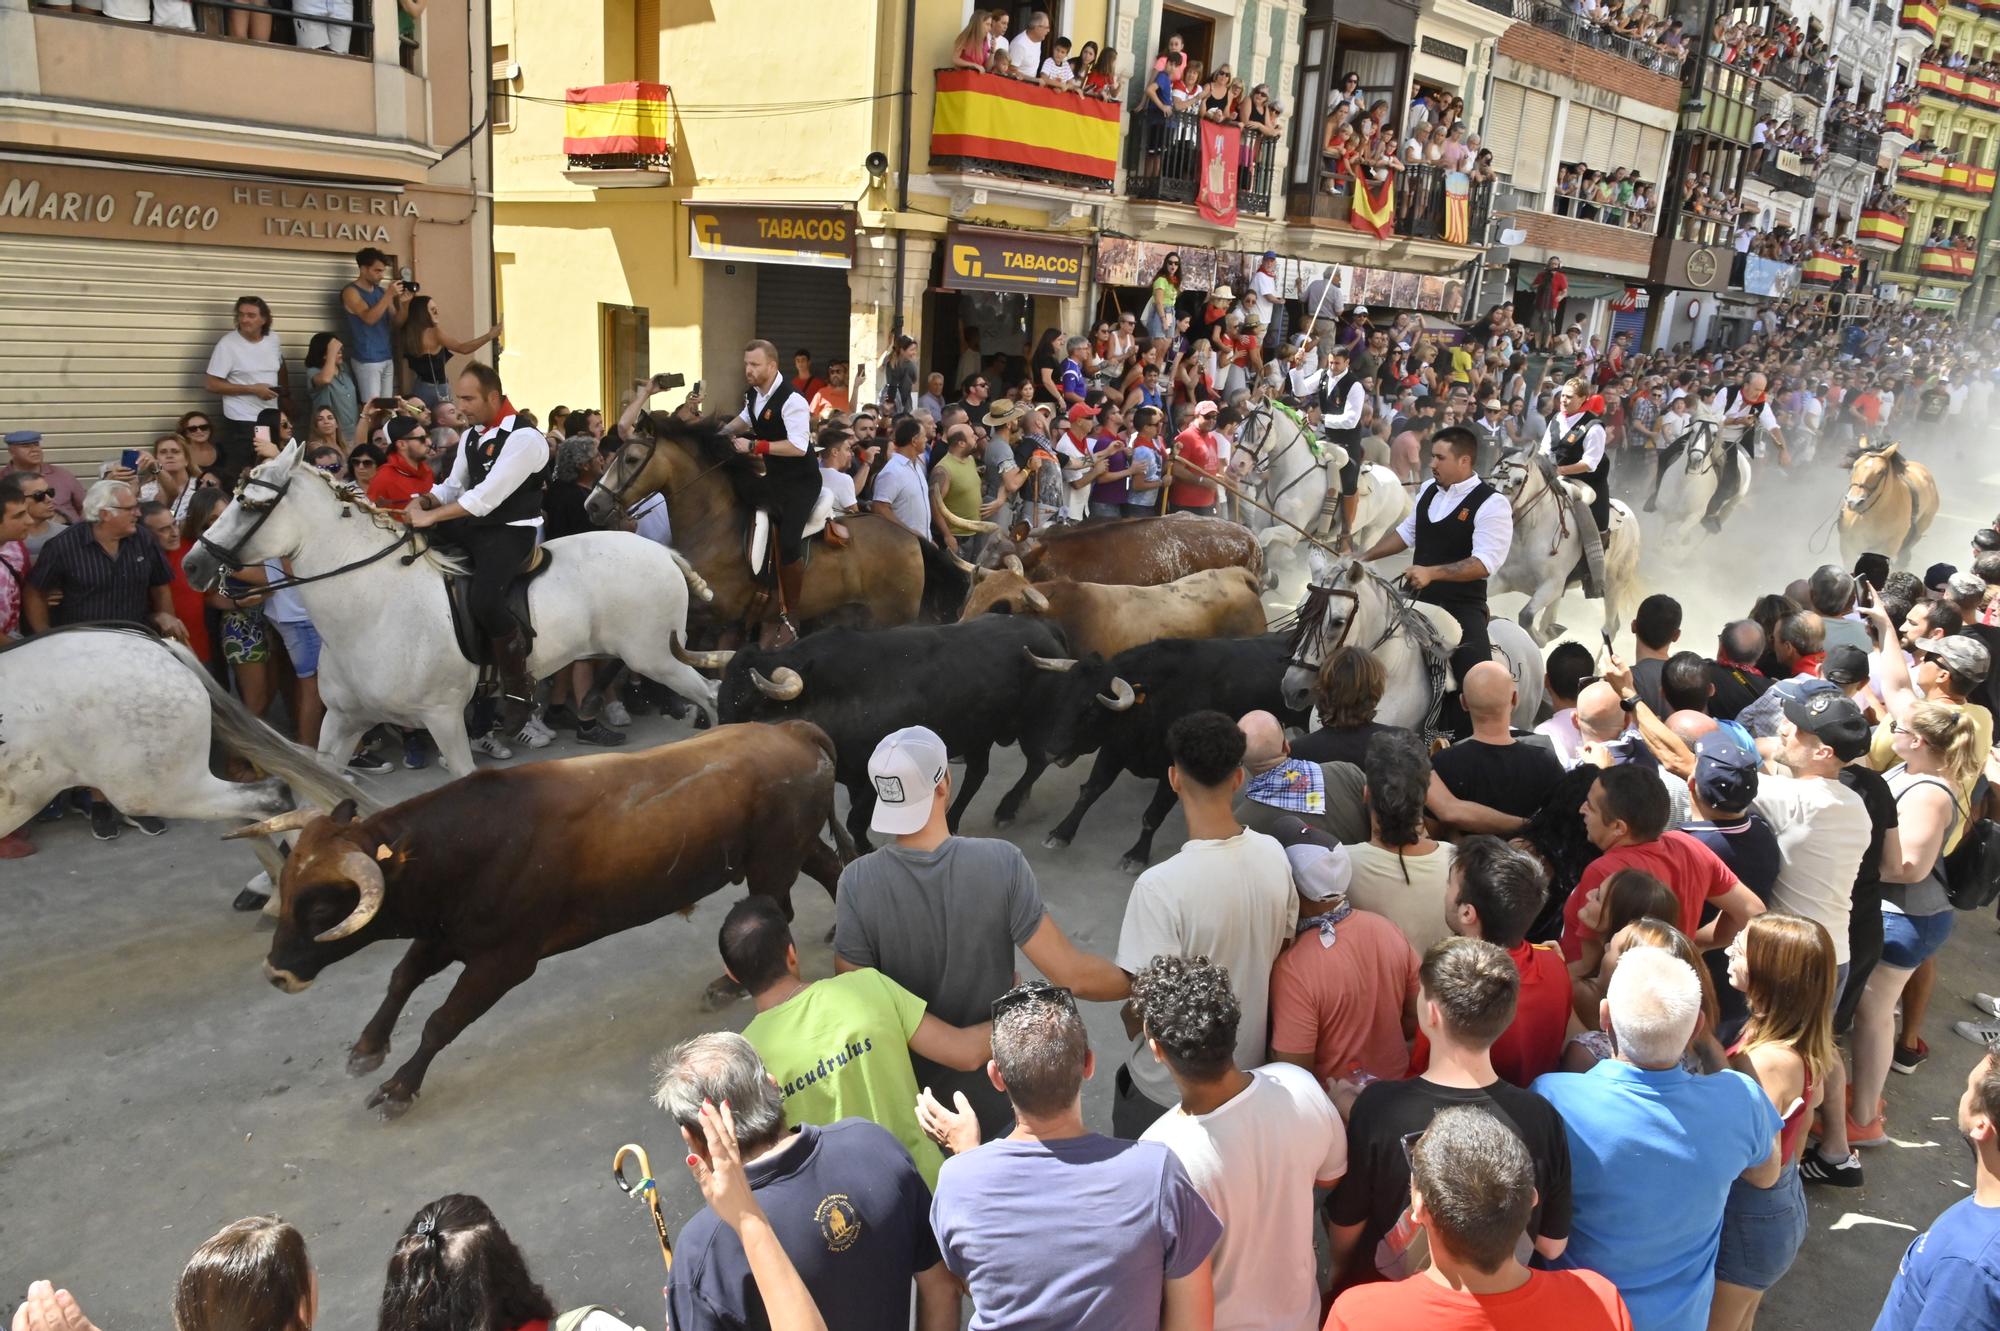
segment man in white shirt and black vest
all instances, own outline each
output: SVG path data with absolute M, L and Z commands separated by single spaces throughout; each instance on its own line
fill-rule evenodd
M 1342 524 L 1335 549 L 1344 554 L 1351 551 L 1358 504 L 1358 481 L 1363 458 L 1361 423 L 1367 400 L 1367 390 L 1362 376 L 1354 372 L 1347 349 L 1336 345 L 1329 350 L 1321 395 L 1323 436 L 1343 449 L 1349 459 L 1337 478 Z
M 1720 440 L 1724 449 L 1720 475 L 1701 524 L 1712 533 L 1719 532 L 1722 518 L 1740 497 L 1747 480 L 1747 460 L 1755 456 L 1759 437 L 1769 437 L 1777 447 L 1781 465 L 1790 465 L 1790 453 L 1768 396 L 1768 379 L 1762 372 L 1751 372 L 1738 386 L 1721 388 L 1708 403 L 1704 416 L 1720 419 Z M 1644 507 L 1647 512 L 1654 511 L 1661 480 L 1685 449 L 1688 435 L 1684 434 L 1658 455 L 1652 490 Z
M 1437 431 L 1430 444 L 1432 481 L 1421 489 L 1412 513 L 1360 557 L 1370 562 L 1410 548 L 1413 562 L 1402 578 L 1418 601 L 1439 607 L 1459 624 L 1461 642 L 1450 658 L 1454 674 L 1461 682 L 1473 665 L 1492 658 L 1488 627 L 1487 581 L 1504 563 L 1513 539 L 1512 506 L 1475 472 L 1478 437 L 1467 427 L 1453 426 Z
M 762 460 L 762 474 L 750 469 L 731 470 L 731 479 L 745 504 L 769 513 L 779 595 L 776 615 L 765 613 L 759 646 L 769 649 L 795 642 L 798 629 L 792 617 L 802 603 L 805 541 L 803 530 L 819 497 L 821 479 L 812 441 L 809 404 L 780 373 L 776 348 L 769 341 L 754 340 L 744 348 L 746 387 L 744 408 L 726 429 L 736 436 L 735 450 Z
M 1588 576 L 1585 585 L 1585 595 L 1603 596 L 1604 580 L 1604 542 L 1608 534 L 1610 515 L 1609 483 L 1611 468 L 1605 429 L 1601 421 L 1602 398 L 1593 395 L 1586 379 L 1572 377 L 1560 388 L 1556 413 L 1549 421 L 1539 452 L 1559 477 L 1589 486 L 1588 523 L 1578 521 Z
M 543 501 L 550 463 L 550 449 L 541 431 L 518 423 L 495 369 L 475 361 L 457 379 L 455 398 L 460 411 L 470 422 L 447 477 L 428 492 L 414 496 L 402 515 L 414 529 L 440 528 L 437 535 L 462 548 L 473 566 L 468 608 L 491 647 L 501 689 L 498 734 L 517 733 L 531 716 L 534 690 L 527 663 L 529 647 L 526 632 L 507 609 L 507 591 L 533 552 L 542 523 Z

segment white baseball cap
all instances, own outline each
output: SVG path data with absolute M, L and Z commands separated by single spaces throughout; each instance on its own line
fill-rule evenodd
M 945 779 L 949 757 L 943 741 L 930 729 L 919 726 L 897 730 L 880 740 L 868 762 L 868 774 L 877 799 L 869 827 L 872 832 L 893 836 L 912 835 L 928 824 L 935 789 Z

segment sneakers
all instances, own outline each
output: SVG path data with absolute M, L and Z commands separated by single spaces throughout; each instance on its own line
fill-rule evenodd
M 1990 1047 L 1996 1039 L 2000 1039 L 2000 1023 L 1983 1023 L 1968 1021 L 1960 1021 L 1953 1024 L 1953 1031 L 1962 1038 L 1983 1047 Z
M 99 841 L 109 841 L 117 839 L 121 831 L 120 821 L 116 813 L 108 803 L 96 802 L 91 807 L 89 816 L 93 835 Z
M 500 760 L 510 759 L 513 755 L 513 750 L 495 734 L 488 733 L 471 740 L 470 748 L 476 753 Z
M 1851 1148 L 1858 1149 L 1878 1147 L 1887 1144 L 1890 1140 L 1886 1130 L 1886 1116 L 1879 1115 L 1869 1124 L 1858 1124 L 1850 1118 L 1848 1122 L 1848 1141 Z
M 630 727 L 632 720 L 631 715 L 623 702 L 614 699 L 606 702 L 601 715 L 601 721 L 614 728 Z
M 580 723 L 577 730 L 577 739 L 580 744 L 611 747 L 621 745 L 626 742 L 626 734 L 607 725 L 604 718 L 600 718 Z
M 1802 1179 L 1809 1183 L 1845 1188 L 1854 1188 L 1863 1185 L 1864 1172 L 1858 1156 L 1851 1153 L 1842 1161 L 1829 1161 L 1815 1149 L 1802 1151 L 1799 1160 L 1799 1171 Z
M 550 728 L 575 729 L 578 724 L 578 719 L 573 709 L 567 703 L 551 705 L 544 710 L 541 719 L 542 724 Z
M 405 769 L 418 770 L 427 767 L 430 759 L 429 748 L 425 738 L 421 732 L 411 731 L 404 736 L 402 762 Z
M 1919 1037 L 1912 1048 L 1898 1043 L 1892 1053 L 1892 1071 L 1906 1075 L 1912 1074 L 1925 1060 L 1929 1053 L 1927 1044 Z
M 164 821 L 156 817 L 144 815 L 129 815 L 121 813 L 118 815 L 125 824 L 136 828 L 148 836 L 159 836 L 167 830 Z
M 1982 992 L 1975 995 L 1971 1001 L 1987 1015 L 2000 1020 L 2000 997 Z
M 554 741 L 555 732 L 535 716 L 530 716 L 513 738 L 531 749 L 538 749 L 546 747 Z
M 376 756 L 368 749 L 361 749 L 356 751 L 347 764 L 348 770 L 359 774 L 379 775 L 391 772 L 393 768 L 391 763 Z

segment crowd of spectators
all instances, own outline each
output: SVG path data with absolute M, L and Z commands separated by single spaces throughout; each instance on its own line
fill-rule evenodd
M 1560 163 L 1554 193 L 1554 211 L 1560 215 L 1636 230 L 1651 231 L 1655 215 L 1654 186 L 1641 179 L 1637 168 L 1616 167 L 1608 170 L 1593 168 L 1582 162 Z
M 1925 58 L 1927 63 L 1931 63 L 1972 76 L 1990 79 L 2000 79 L 2000 61 L 1955 48 L 1951 38 L 1947 37 L 1941 39 Z
M 1793 174 L 1814 177 L 1828 150 L 1815 132 L 1810 117 L 1799 115 L 1780 121 L 1765 113 L 1753 124 L 1747 170 L 1755 174 L 1767 164 L 1775 165 L 1779 153 L 1791 153 L 1801 159 L 1801 169 Z
M 1710 230 L 1730 235 L 1746 209 L 1739 192 L 1721 187 L 1714 181 L 1714 172 L 1689 169 L 1683 175 L 1680 186 L 1681 239 L 1697 239 Z
M 1663 73 L 1678 74 L 1687 52 L 1688 39 L 1681 20 L 1656 10 L 1645 0 L 1569 0 L 1569 9 L 1586 25 L 1581 39 L 1588 41 L 1597 35 L 1621 40 L 1621 53 Z
M 31 0 L 35 8 L 57 12 L 79 12 L 117 21 L 264 42 L 277 40 L 304 49 L 317 49 L 343 54 L 368 54 L 370 44 L 369 13 L 364 0 L 285 0 L 231 0 L 227 3 L 213 3 L 209 0 Z M 397 0 L 398 38 L 405 67 L 419 44 L 418 25 L 430 0 Z
M 1053 34 L 1048 14 L 1033 11 L 1025 28 L 1010 38 L 1006 34 L 1012 18 L 1007 10 L 974 9 L 952 45 L 953 67 L 973 69 L 1108 101 L 1120 100 L 1123 82 L 1117 73 L 1118 51 L 1090 40 L 1074 52 L 1070 38 Z
M 1710 57 L 1753 76 L 1762 78 L 1779 61 L 1798 61 L 1808 69 L 1831 69 L 1836 59 L 1820 32 L 1819 20 L 1813 19 L 1804 27 L 1783 11 L 1775 13 L 1767 25 L 1732 20 L 1727 13 L 1718 16 L 1710 33 Z
M 1843 126 L 1863 134 L 1880 134 L 1884 128 L 1884 113 L 1878 109 L 1873 109 L 1858 101 L 1839 100 L 1834 102 L 1827 110 L 1826 127 Z

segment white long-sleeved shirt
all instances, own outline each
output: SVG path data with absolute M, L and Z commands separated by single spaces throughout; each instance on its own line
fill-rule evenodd
M 1513 519 L 1511 505 L 1504 496 L 1495 493 L 1475 512 L 1472 555 L 1484 565 L 1489 576 L 1498 573 L 1510 550 L 1513 536 Z M 1434 523 L 1446 516 L 1481 483 L 1482 478 L 1476 474 L 1451 487 L 1437 487 L 1434 481 L 1429 488 L 1428 516 Z M 1397 535 L 1413 550 L 1415 545 L 1418 508 L 1413 506 L 1412 511 L 1396 529 Z
M 809 452 L 811 445 L 811 421 L 809 405 L 804 396 L 795 391 L 781 409 L 780 415 L 786 431 L 787 440 L 803 452 Z M 753 412 L 760 413 L 781 384 L 781 379 L 774 378 L 769 388 L 756 392 L 751 405 L 740 411 L 736 421 L 747 426 L 754 425 Z
M 1584 435 L 1582 462 L 1593 471 L 1602 461 L 1606 447 L 1606 435 L 1601 422 L 1594 422 Z M 1559 412 L 1550 422 L 1542 441 L 1540 453 L 1554 459 L 1556 442 L 1566 435 L 1583 414 L 1566 415 Z
M 491 427 L 471 427 L 464 432 L 449 475 L 430 491 L 440 505 L 457 502 L 469 515 L 487 516 L 525 483 L 528 479 L 548 466 L 550 451 L 544 434 L 531 426 L 515 427 L 516 418 L 512 413 Z M 506 431 L 508 436 L 480 484 L 468 488 L 468 455 L 492 434 Z M 517 520 L 509 525 L 539 529 L 543 521 L 539 517 Z
M 1710 404 L 1715 414 L 1723 419 L 1725 435 L 1732 440 L 1739 439 L 1753 414 L 1764 431 L 1779 430 L 1779 424 L 1773 412 L 1768 393 L 1759 408 L 1752 410 L 1749 403 L 1743 397 L 1740 388 L 1724 388 L 1716 393 Z
M 1358 376 L 1350 386 L 1345 402 L 1337 405 L 1338 409 L 1324 415 L 1325 428 L 1337 430 L 1358 428 L 1367 402 L 1367 394 L 1364 382 Z M 1328 404 L 1331 408 L 1336 404 Z

